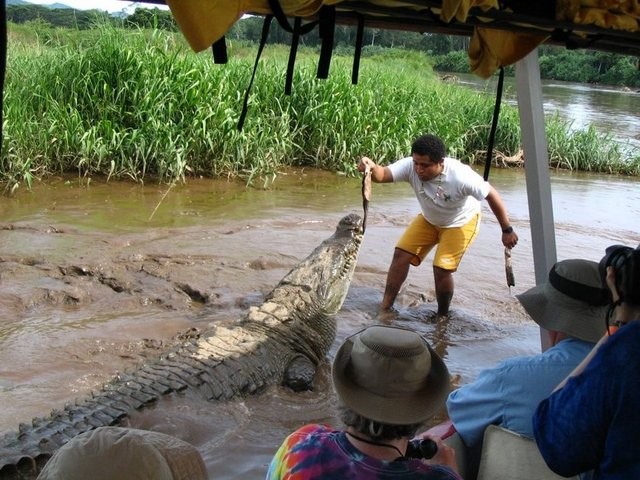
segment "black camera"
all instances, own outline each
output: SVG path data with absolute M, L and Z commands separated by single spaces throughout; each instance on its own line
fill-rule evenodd
M 635 249 L 621 245 L 613 245 L 606 248 L 605 256 L 599 261 L 599 269 L 603 284 L 606 288 L 606 269 L 610 266 L 615 269 L 615 284 L 622 301 L 636 305 L 640 305 L 640 247 Z
M 437 452 L 438 448 L 436 442 L 430 439 L 424 439 L 418 440 L 413 440 L 408 443 L 407 449 L 405 455 L 406 458 L 423 459 L 431 459 Z

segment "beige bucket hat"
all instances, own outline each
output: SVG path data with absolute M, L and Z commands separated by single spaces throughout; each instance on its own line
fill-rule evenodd
M 444 362 L 418 333 L 408 329 L 397 327 L 374 325 L 366 328 L 347 338 L 339 349 L 333 363 L 332 373 L 334 385 L 338 396 L 344 405 L 364 417 L 381 423 L 393 425 L 408 425 L 422 422 L 437 413 L 444 407 L 444 403 L 449 392 L 449 372 Z
M 58 450 L 47 463 L 37 480 L 111 480 L 115 479 L 134 480 L 207 480 L 206 468 L 202 457 L 194 446 L 180 439 L 162 433 L 121 427 L 101 427 L 76 436 Z
M 575 338 L 594 343 L 602 337 L 605 331 L 605 318 L 610 299 L 610 291 L 603 286 L 597 262 L 580 259 L 569 259 L 557 262 L 551 269 L 547 281 L 516 296 L 526 311 L 536 323 L 547 330 L 558 331 Z

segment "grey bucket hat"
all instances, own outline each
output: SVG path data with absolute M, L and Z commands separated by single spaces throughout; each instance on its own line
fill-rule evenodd
M 547 281 L 516 296 L 524 308 L 536 323 L 547 330 L 558 331 L 575 338 L 595 343 L 602 337 L 605 331 L 605 318 L 610 298 L 610 291 L 603 286 L 597 263 L 592 261 L 577 259 L 569 259 L 558 262 L 551 268 Z
M 408 425 L 423 422 L 441 410 L 449 392 L 449 372 L 444 362 L 418 333 L 408 329 L 397 327 L 375 325 L 366 328 L 347 338 L 339 349 L 333 363 L 332 375 L 335 389 L 343 404 L 363 417 L 382 423 L 392 425 Z

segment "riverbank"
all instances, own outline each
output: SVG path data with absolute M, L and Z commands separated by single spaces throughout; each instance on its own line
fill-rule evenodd
M 191 53 L 179 34 L 164 31 L 124 30 L 105 25 L 88 31 L 56 29 L 43 25 L 10 25 L 10 45 L 5 93 L 5 122 L 0 179 L 8 193 L 54 173 L 76 172 L 82 179 L 97 176 L 141 182 L 182 182 L 192 177 L 241 177 L 246 183 L 267 187 L 285 166 L 306 166 L 320 168 L 350 176 L 356 175 L 355 160 L 365 154 L 385 164 L 407 153 L 416 134 L 430 131 L 442 137 L 449 149 L 448 153 L 469 163 L 484 162 L 495 100 L 460 86 L 445 84 L 433 73 L 424 56 L 418 54 L 398 56 L 397 50 L 362 59 L 358 85 L 351 85 L 351 56 L 334 55 L 328 80 L 316 80 L 317 53 L 301 50 L 295 71 L 291 96 L 283 95 L 288 49 L 271 45 L 265 51 L 252 88 L 244 130 L 237 130 L 243 97 L 250 80 L 255 56 L 255 46 L 230 45 L 230 62 L 226 65 L 214 65 L 209 55 Z M 618 144 L 592 127 L 576 132 L 560 119 L 551 119 L 547 125 L 550 165 L 555 168 L 640 175 L 640 153 L 625 153 Z M 520 149 L 520 126 L 516 108 L 503 105 L 494 146 L 496 159 L 516 156 Z

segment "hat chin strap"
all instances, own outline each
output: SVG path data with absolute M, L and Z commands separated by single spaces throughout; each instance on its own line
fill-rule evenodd
M 345 431 L 347 435 L 348 435 L 355 439 L 368 444 L 395 449 L 398 453 L 400 458 L 404 458 L 405 456 L 395 445 L 379 442 L 363 438 L 348 431 Z

